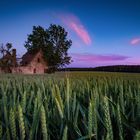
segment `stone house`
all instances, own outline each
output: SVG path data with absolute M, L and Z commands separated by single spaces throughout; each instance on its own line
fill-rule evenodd
M 48 69 L 48 67 L 47 63 L 44 59 L 43 57 L 43 53 L 41 50 L 35 53 L 32 53 L 28 52 L 23 55 L 21 59 L 20 65 L 10 67 L 11 73 L 15 73 L 30 74 L 40 74 L 47 73 Z

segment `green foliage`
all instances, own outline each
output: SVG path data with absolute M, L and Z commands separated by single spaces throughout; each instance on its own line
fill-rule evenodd
M 40 50 L 40 49 L 43 50 L 44 56 L 45 59 L 47 63 L 50 67 L 50 70 L 54 70 L 57 68 L 62 67 L 71 63 L 71 58 L 72 57 L 68 56 L 68 50 L 72 44 L 72 41 L 67 39 L 67 33 L 64 28 L 58 25 L 53 24 L 52 23 L 48 29 L 44 29 L 43 27 L 39 26 L 34 26 L 33 29 L 32 34 L 28 35 L 27 42 L 26 40 L 25 46 L 26 50 L 31 52 L 34 53 Z
M 118 140 L 139 139 L 140 123 L 139 106 L 140 100 L 140 74 L 107 73 L 98 73 L 94 72 L 88 73 L 84 72 L 64 73 L 60 72 L 53 75 L 8 75 L 10 74 L 0 75 L 0 139 L 13 140 L 23 140 L 27 139 L 32 140 L 49 140 L 53 139 L 58 140 L 66 140 L 70 139 L 73 140 L 77 139 L 82 140 L 88 139 L 105 140 Z
M 8 43 L 5 45 L 2 44 L 0 47 L 0 66 L 5 72 L 9 72 L 10 67 L 12 64 L 12 62 L 10 56 L 12 53 L 12 47 L 13 49 L 12 43 Z

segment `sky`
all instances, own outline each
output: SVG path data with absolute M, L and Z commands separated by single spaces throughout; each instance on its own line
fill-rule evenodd
M 7 44 L 5 43 L 10 42 L 14 45 L 12 46 L 17 49 L 17 53 L 19 57 L 23 55 L 26 51 L 24 47 L 25 42 L 28 34 L 32 33 L 32 28 L 39 25 L 44 28 L 48 28 L 50 24 L 55 24 L 60 25 L 65 28 L 68 33 L 68 39 L 71 39 L 73 43 L 69 50 L 69 54 L 72 58 L 73 62 L 68 67 L 91 67 L 111 65 L 140 65 L 140 0 L 0 0 L 0 43 Z

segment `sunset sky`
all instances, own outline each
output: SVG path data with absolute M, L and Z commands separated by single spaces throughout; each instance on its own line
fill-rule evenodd
M 27 38 L 27 34 L 30 34 L 32 31 L 32 27 L 39 25 L 47 29 L 51 23 L 60 25 L 64 27 L 68 33 L 68 38 L 74 41 L 69 51 L 70 56 L 72 56 L 73 62 L 69 67 L 92 67 L 104 65 L 121 65 L 125 64 L 130 65 L 134 64 L 135 65 L 140 64 L 140 0 L 4 0 L 0 0 L 0 43 L 4 43 L 11 42 L 16 49 L 17 47 L 18 56 L 22 56 L 26 51 L 24 47 L 24 43 Z

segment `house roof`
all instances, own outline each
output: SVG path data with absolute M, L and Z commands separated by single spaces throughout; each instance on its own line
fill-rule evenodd
M 29 51 L 25 53 L 22 57 L 22 59 L 21 64 L 25 65 L 25 63 L 28 64 L 31 62 L 38 53 L 42 53 L 41 49 L 40 51 L 36 52 L 33 52 Z

